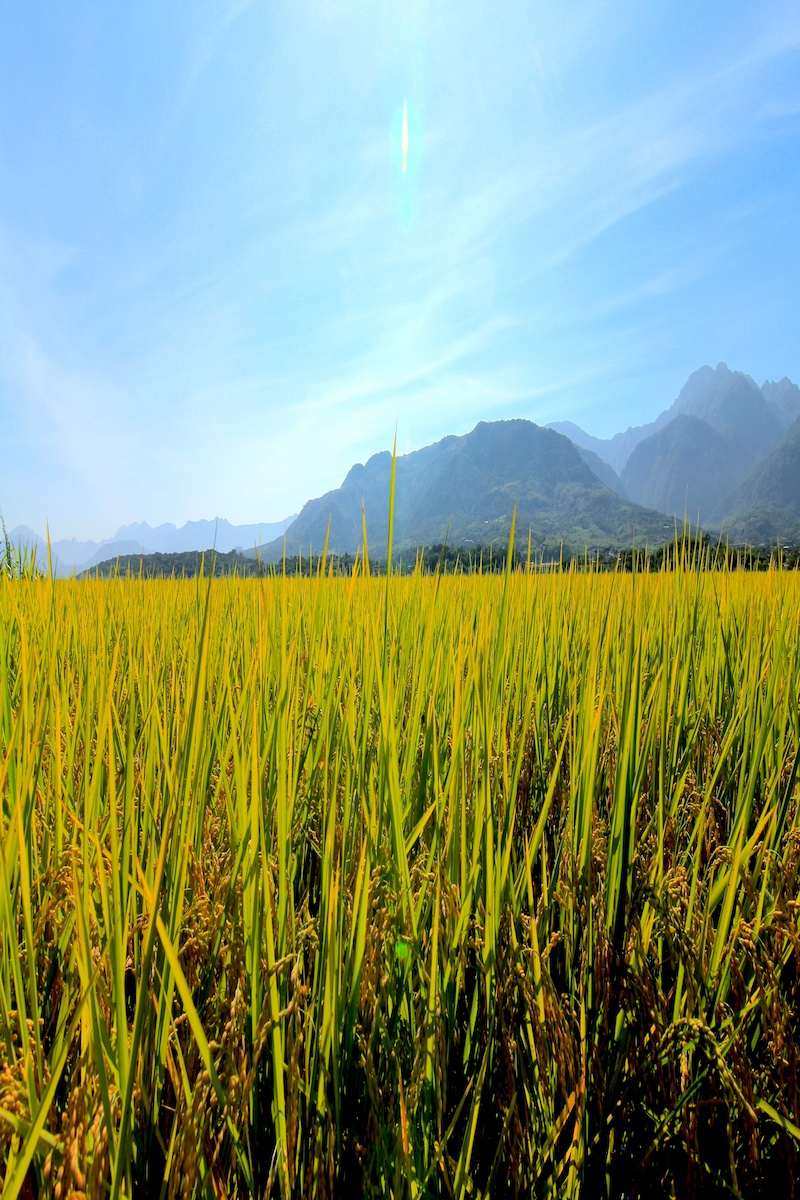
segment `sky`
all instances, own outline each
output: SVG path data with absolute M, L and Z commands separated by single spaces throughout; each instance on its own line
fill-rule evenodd
M 126 4 L 79 0 L 0 0 L 0 509 L 8 527 L 23 523 L 57 537 L 107 537 L 122 523 L 224 517 L 236 523 L 278 520 L 340 483 L 351 465 L 396 442 L 402 453 L 495 419 L 572 420 L 600 437 L 653 418 L 672 402 L 691 370 L 724 361 L 758 380 L 800 376 L 800 0 L 703 0 L 703 4 L 626 0 L 142 0 Z

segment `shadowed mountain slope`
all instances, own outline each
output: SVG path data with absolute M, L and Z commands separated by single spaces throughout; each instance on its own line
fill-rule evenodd
M 630 498 L 620 478 L 612 467 L 593 451 L 575 443 L 582 460 L 599 479 L 625 500 Z
M 704 523 L 748 472 L 748 457 L 739 440 L 724 436 L 699 417 L 680 414 L 666 426 L 637 445 L 624 468 L 622 480 L 629 496 L 638 503 L 681 518 L 685 515 L 691 520 Z
M 779 446 L 757 466 L 719 508 L 714 516 L 731 540 L 752 542 L 773 541 L 778 538 L 800 539 L 800 417 L 792 426 Z

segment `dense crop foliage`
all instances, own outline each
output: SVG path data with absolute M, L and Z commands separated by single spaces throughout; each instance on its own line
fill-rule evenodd
M 329 578 L 191 581 L 0 579 L 0 1155 L 5 1196 L 447 1196 L 789 1195 L 798 1163 L 800 791 L 800 576 L 777 570 L 757 575 L 680 570 L 647 575 L 509 573 L 504 577 Z

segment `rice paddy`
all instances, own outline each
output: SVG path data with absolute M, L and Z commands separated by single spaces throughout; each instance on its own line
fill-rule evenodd
M 688 567 L 638 575 L 507 571 L 505 576 L 393 577 L 61 581 L 0 578 L 0 1165 L 4 1197 L 87 1197 L 790 1196 L 799 1164 L 800 574 L 694 570 Z

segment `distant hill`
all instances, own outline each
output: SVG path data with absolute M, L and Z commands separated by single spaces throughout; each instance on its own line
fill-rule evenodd
M 800 542 L 800 417 L 791 427 L 780 445 L 754 469 L 733 493 L 722 504 L 715 515 L 717 521 L 731 540 L 755 543 L 774 541 L 779 538 Z
M 95 577 L 106 578 L 119 576 L 124 578 L 129 575 L 135 578 L 192 578 L 200 574 L 222 576 L 236 575 L 244 577 L 260 574 L 261 570 L 254 558 L 247 557 L 235 550 L 224 553 L 216 552 L 210 547 L 203 551 L 165 552 L 118 554 L 98 562 L 79 574 L 79 578 Z
M 641 504 L 681 518 L 685 515 L 703 524 L 745 476 L 749 466 L 748 455 L 738 439 L 724 436 L 699 417 L 682 414 L 672 419 L 666 426 L 642 441 L 635 447 L 622 473 L 622 481 L 631 498 Z
M 277 522 L 235 525 L 224 519 L 190 521 L 179 528 L 169 522 L 152 528 L 145 522 L 119 527 L 115 535 L 114 541 L 131 540 L 145 547 L 149 552 L 178 553 L 186 551 L 200 551 L 213 545 L 221 554 L 237 549 L 249 549 L 268 542 L 281 535 L 297 514 Z
M 203 550 L 214 544 L 221 554 L 237 549 L 247 549 L 273 541 L 295 519 L 293 515 L 278 522 L 243 525 L 234 525 L 224 519 L 191 521 L 180 527 L 170 523 L 151 528 L 145 521 L 120 527 L 112 537 L 99 542 L 68 539 L 52 541 L 50 549 L 55 575 L 67 575 L 90 568 L 105 560 L 115 560 L 121 556 L 154 553 L 177 553 Z M 47 539 L 26 526 L 18 526 L 10 531 L 9 538 L 15 544 L 35 548 L 38 561 L 47 568 Z
M 104 543 L 91 540 L 84 541 L 73 538 L 51 541 L 50 549 L 55 574 L 69 574 L 75 566 L 91 559 Z M 9 531 L 9 539 L 15 546 L 23 546 L 35 552 L 38 562 L 43 568 L 47 568 L 48 558 L 47 539 L 26 525 L 18 525 Z
M 451 544 L 502 544 L 507 540 L 515 504 L 519 537 L 526 539 L 530 529 L 533 545 L 539 549 L 563 542 L 569 548 L 630 545 L 633 538 L 658 545 L 671 536 L 674 522 L 620 497 L 596 476 L 567 437 L 524 420 L 480 422 L 469 435 L 451 437 L 397 459 L 394 545 L 397 550 L 447 541 Z M 354 553 L 362 543 L 362 501 L 366 515 L 370 554 L 385 555 L 392 455 L 385 451 L 352 468 L 340 488 L 307 503 L 285 533 L 287 554 L 321 552 L 330 521 L 329 548 L 336 553 Z M 266 561 L 277 561 L 285 551 L 282 537 L 261 552 Z

